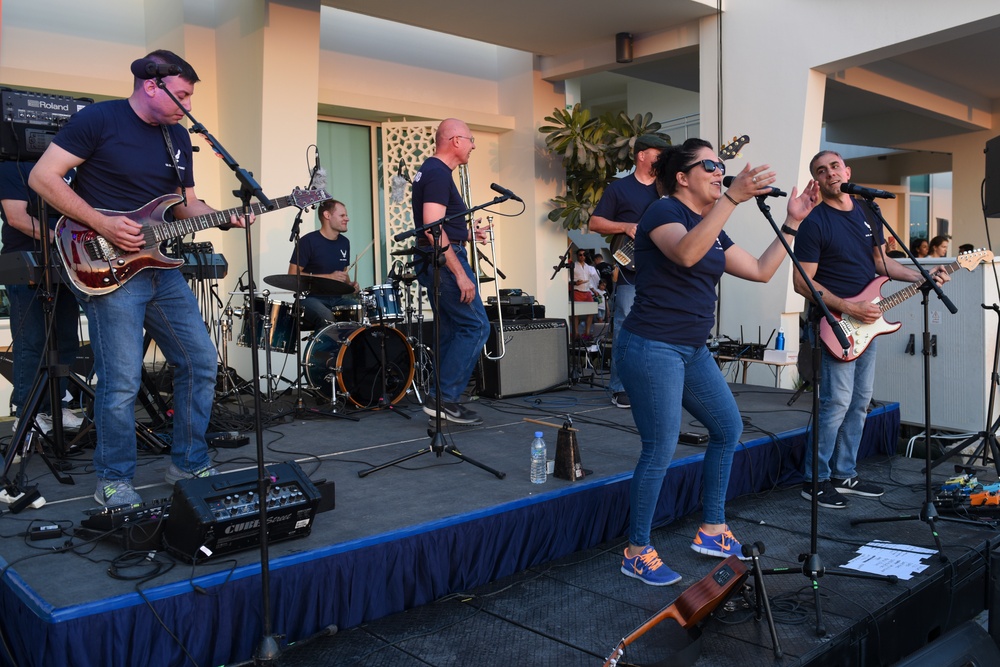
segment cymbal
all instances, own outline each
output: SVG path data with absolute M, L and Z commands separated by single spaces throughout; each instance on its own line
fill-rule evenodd
M 263 278 L 264 282 L 271 286 L 295 292 L 297 280 L 300 291 L 320 295 L 340 295 L 354 293 L 354 287 L 347 283 L 331 279 L 306 275 L 297 276 L 290 274 L 276 274 Z

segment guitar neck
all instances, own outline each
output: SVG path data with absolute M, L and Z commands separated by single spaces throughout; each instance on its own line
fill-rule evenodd
M 229 224 L 233 215 L 240 216 L 243 212 L 243 207 L 238 207 L 225 210 L 146 227 L 143 233 L 148 237 L 147 242 L 159 243 L 168 240 L 207 229 Z M 268 208 L 258 203 L 250 204 L 249 209 L 254 216 L 267 212 L 280 209 L 292 204 L 291 198 L 286 196 L 275 199 L 273 208 Z
M 883 313 L 896 306 L 918 293 L 922 283 L 912 283 L 911 285 L 881 300 L 878 305 L 880 309 Z M 962 267 L 957 261 L 946 266 L 945 271 L 950 275 Z

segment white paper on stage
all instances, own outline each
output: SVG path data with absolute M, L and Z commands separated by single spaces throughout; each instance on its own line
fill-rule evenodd
M 875 540 L 859 548 L 858 555 L 841 567 L 869 573 L 884 575 L 895 575 L 901 580 L 909 580 L 916 574 L 923 572 L 928 566 L 922 560 L 937 553 L 936 550 L 923 548 L 910 545 L 893 544 L 885 541 Z

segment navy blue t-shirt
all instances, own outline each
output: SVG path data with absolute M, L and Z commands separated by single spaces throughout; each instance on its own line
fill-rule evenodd
M 798 261 L 818 264 L 815 280 L 834 295 L 843 298 L 850 298 L 861 292 L 876 276 L 872 230 L 861 209 L 862 204 L 855 202 L 852 211 L 840 211 L 821 201 L 802 223 L 796 236 L 794 252 Z M 880 244 L 882 236 L 879 229 L 878 238 Z
M 674 198 L 664 197 L 650 205 L 640 220 L 635 237 L 637 271 L 635 303 L 624 323 L 625 329 L 644 338 L 679 345 L 702 346 L 707 341 L 715 320 L 716 287 L 725 269 L 725 251 L 734 244 L 723 230 L 712 247 L 703 258 L 690 268 L 681 267 L 667 258 L 651 240 L 650 233 L 659 226 L 670 223 L 681 223 L 689 231 L 703 219 Z
M 54 138 L 52 143 L 86 161 L 78 168 L 76 192 L 92 207 L 118 211 L 131 211 L 139 208 L 158 196 L 176 192 L 181 184 L 169 155 L 160 126 L 149 125 L 137 116 L 127 100 L 113 100 L 91 105 L 76 113 Z M 191 143 L 188 131 L 180 125 L 168 125 L 168 129 L 185 187 L 194 187 Z
M 420 229 L 425 223 L 423 216 L 423 203 L 435 203 L 446 206 L 445 217 L 460 214 L 468 208 L 462 198 L 452 176 L 452 172 L 444 162 L 436 157 L 431 157 L 423 164 L 413 180 L 412 193 L 412 209 L 415 227 Z M 461 243 L 468 239 L 468 229 L 466 217 L 460 216 L 442 225 L 451 243 Z M 425 235 L 419 234 L 416 242 L 421 245 L 428 245 Z M 427 223 L 437 222 L 430 219 Z
M 330 240 L 323 236 L 320 231 L 316 230 L 307 234 L 301 238 L 299 246 L 299 257 L 296 258 L 294 250 L 289 263 L 301 266 L 304 273 L 315 274 L 325 274 L 345 270 L 349 266 L 350 248 L 350 240 L 341 233 L 336 240 Z
M 627 176 L 613 181 L 606 188 L 592 214 L 614 222 L 637 223 L 651 203 L 657 200 L 658 196 L 655 182 L 646 186 L 637 180 L 633 172 Z M 619 266 L 619 280 L 624 280 L 630 284 L 635 284 L 635 273 Z
M 39 212 L 39 196 L 27 186 L 28 176 L 35 165 L 34 161 L 23 162 L 7 161 L 0 161 L 0 201 L 8 199 L 27 202 L 27 213 L 37 219 Z M 20 251 L 28 251 L 40 249 L 40 242 L 9 224 L 6 213 L 0 203 L 0 217 L 3 223 L 0 229 L 1 253 L 5 254 Z M 48 222 L 49 228 L 54 228 L 59 217 L 59 211 L 47 206 Z M 76 170 L 72 170 L 66 179 L 69 184 Z

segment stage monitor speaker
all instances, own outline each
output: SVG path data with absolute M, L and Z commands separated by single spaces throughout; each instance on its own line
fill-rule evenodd
M 1000 135 L 986 142 L 984 151 L 985 157 L 984 212 L 986 217 L 1000 217 Z
M 542 319 L 528 321 L 504 322 L 505 355 L 498 361 L 492 361 L 483 357 L 483 395 L 495 398 L 502 398 L 536 393 L 568 384 L 568 328 L 565 321 L 560 319 Z M 491 334 L 486 346 L 492 356 L 499 353 L 500 342 L 497 322 L 491 322 Z
M 937 667 L 982 667 L 1000 665 L 1000 651 L 990 635 L 974 620 L 969 620 L 896 663 L 893 667 L 923 667 L 929 665 Z

